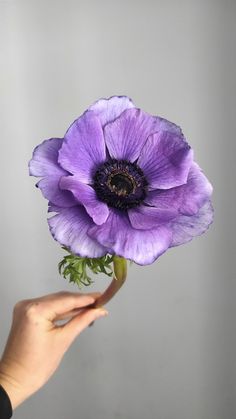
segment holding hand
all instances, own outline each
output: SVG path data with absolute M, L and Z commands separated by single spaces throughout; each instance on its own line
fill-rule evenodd
M 57 368 L 64 354 L 74 340 L 90 323 L 99 318 L 108 314 L 104 308 L 98 308 L 96 309 L 87 307 L 94 303 L 99 296 L 97 293 L 84 294 L 65 292 L 60 292 L 39 298 L 28 300 L 24 300 L 17 303 L 14 309 L 12 325 L 7 344 L 0 362 L 0 383 L 6 391 L 11 401 L 13 409 L 44 385 Z M 64 320 L 69 319 L 67 323 L 61 325 L 55 324 L 59 320 Z

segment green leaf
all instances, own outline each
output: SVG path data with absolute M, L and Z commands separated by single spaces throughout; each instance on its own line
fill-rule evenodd
M 76 284 L 81 288 L 83 286 L 89 286 L 93 281 L 87 271 L 88 269 L 95 274 L 102 273 L 110 277 L 113 275 L 112 263 L 113 261 L 113 256 L 108 254 L 102 257 L 98 258 L 85 258 L 77 256 L 71 253 L 66 247 L 61 247 L 69 253 L 68 255 L 64 256 L 62 260 L 59 262 L 58 267 L 59 273 L 66 279 Z

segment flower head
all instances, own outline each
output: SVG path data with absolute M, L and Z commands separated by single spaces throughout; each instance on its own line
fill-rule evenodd
M 82 257 L 97 258 L 107 254 L 116 255 L 132 260 L 141 265 L 150 264 L 170 247 L 180 245 L 205 232 L 213 218 L 213 211 L 210 199 L 212 192 L 211 185 L 193 158 L 193 151 L 187 142 L 180 128 L 176 125 L 160 117 L 150 115 L 135 106 L 129 98 L 124 96 L 115 96 L 108 99 L 98 100 L 81 116 L 71 125 L 63 138 L 53 138 L 45 141 L 35 148 L 29 165 L 30 175 L 43 178 L 37 183 L 45 198 L 49 200 L 49 211 L 58 213 L 48 220 L 50 231 L 54 238 L 74 254 Z

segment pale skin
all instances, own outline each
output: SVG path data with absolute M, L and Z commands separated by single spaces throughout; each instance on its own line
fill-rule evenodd
M 14 308 L 12 325 L 6 346 L 0 362 L 0 383 L 6 391 L 11 401 L 13 410 L 25 400 L 43 386 L 57 369 L 63 356 L 77 336 L 88 326 L 95 320 L 108 314 L 104 308 L 92 308 L 88 307 L 96 301 L 101 294 L 95 293 L 85 294 L 65 292 L 60 292 L 42 297 L 18 302 Z M 57 324 L 58 320 L 65 320 L 64 324 Z

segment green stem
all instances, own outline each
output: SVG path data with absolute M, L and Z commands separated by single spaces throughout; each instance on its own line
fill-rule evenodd
M 97 308 L 102 306 L 106 304 L 118 291 L 124 283 L 126 279 L 127 275 L 127 263 L 126 259 L 118 256 L 114 256 L 113 261 L 114 270 L 115 276 L 112 281 L 108 287 L 104 292 L 96 301 L 92 306 L 93 308 Z

